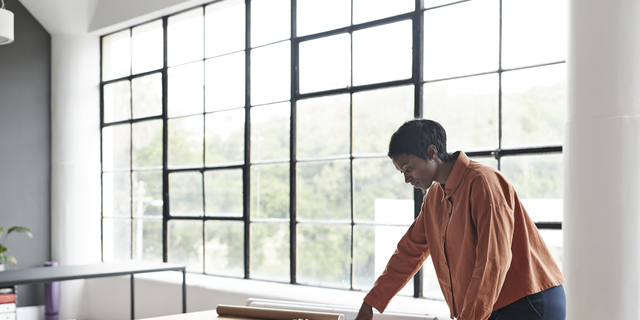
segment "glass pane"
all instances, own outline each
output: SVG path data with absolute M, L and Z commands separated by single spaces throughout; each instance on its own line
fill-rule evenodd
M 298 224 L 297 229 L 297 281 L 300 283 L 321 286 L 344 288 L 350 288 L 350 250 L 351 234 L 349 225 L 310 225 Z
M 358 85 L 412 78 L 412 22 L 409 20 L 353 32 L 353 84 Z
M 398 172 L 390 159 L 386 158 L 379 159 L 353 159 L 354 183 L 354 220 L 359 221 L 372 221 L 378 223 L 409 224 L 414 220 L 414 210 L 413 189 L 411 185 L 405 183 L 402 174 Z
M 238 53 L 207 60 L 205 66 L 205 72 L 206 82 L 205 91 L 206 95 L 205 104 L 205 109 L 207 112 L 242 107 L 245 105 L 245 52 Z
M 133 205 L 134 207 L 133 214 L 138 217 L 145 216 L 162 216 L 163 210 L 163 178 L 162 171 L 158 170 L 151 171 L 136 171 L 132 173 L 133 185 Z
M 205 246 L 205 273 L 228 276 L 244 277 L 244 223 L 236 221 L 205 221 L 205 235 L 206 239 Z
M 136 27 L 132 28 L 132 72 L 135 74 L 162 68 L 163 66 L 163 33 L 162 20 L 158 20 Z
M 353 154 L 359 154 L 382 153 L 386 155 L 391 135 L 406 121 L 412 119 L 414 114 L 414 86 L 403 86 L 362 92 L 353 94 Z
M 130 124 L 125 124 L 123 125 L 110 126 L 102 129 L 102 167 L 104 171 L 122 169 L 129 169 L 131 164 L 130 161 L 130 149 L 131 144 L 130 131 Z
M 251 240 L 250 265 L 251 278 L 258 279 L 272 280 L 286 282 L 290 282 L 290 233 L 288 224 L 251 223 Z
M 318 157 L 336 155 L 348 155 L 350 151 L 349 141 L 350 133 L 350 103 L 349 95 L 336 95 L 297 101 L 297 158 Z
M 290 60 L 290 41 L 280 43 L 256 49 L 251 52 L 251 105 L 257 105 L 272 102 L 282 101 L 290 99 L 290 93 L 291 89 L 290 78 L 291 69 Z
M 351 218 L 351 185 L 350 162 L 346 160 L 341 161 L 302 163 L 298 163 L 297 170 L 297 179 L 296 184 L 297 214 L 298 220 L 345 220 L 349 221 Z
M 203 189 L 202 173 L 198 172 L 175 172 L 169 174 L 169 193 L 170 215 L 175 216 L 203 216 Z
M 444 297 L 436 274 L 434 264 L 430 255 L 423 264 L 422 271 L 423 269 L 423 296 L 428 299 L 435 299 L 444 301 Z
M 562 255 L 563 247 L 563 231 L 559 230 L 541 229 L 539 231 L 542 236 L 556 263 L 561 271 L 563 266 L 563 253 Z
M 131 47 L 130 30 L 127 29 L 104 37 L 102 39 L 102 80 L 105 81 L 130 75 L 131 65 Z
M 120 216 L 131 217 L 131 179 L 130 172 L 116 172 L 114 173 L 103 173 L 102 180 L 103 178 L 103 216 L 107 217 L 114 216 Z
M 103 218 L 102 223 L 102 227 L 103 237 L 102 241 L 103 253 L 103 261 L 108 262 L 127 260 L 131 259 L 131 219 L 115 219 Z
M 132 80 L 132 106 L 133 118 L 140 118 L 159 115 L 162 115 L 162 75 L 158 73 L 147 76 L 136 78 Z
M 182 264 L 186 265 L 187 271 L 196 272 L 203 272 L 203 221 L 195 220 L 168 220 L 168 234 L 169 238 L 168 249 L 168 262 Z
M 424 80 L 438 79 L 498 70 L 499 56 L 499 0 L 474 0 L 425 11 L 424 20 Z
M 501 60 L 503 69 L 565 60 L 567 53 L 567 0 L 504 0 L 502 4 L 502 56 Z
M 415 0 L 353 0 L 353 20 L 354 24 L 380 19 L 408 12 L 413 11 L 415 7 Z
M 206 129 L 205 136 L 206 143 L 205 162 L 207 166 L 215 164 L 226 163 L 244 163 L 244 153 L 245 109 L 236 110 L 207 114 L 205 117 L 205 125 Z
M 132 126 L 132 164 L 133 168 L 137 168 L 162 167 L 162 151 L 163 153 L 162 143 L 163 131 L 162 120 L 156 120 L 133 123 Z
M 424 0 L 424 7 L 426 8 L 430 8 L 439 6 L 455 2 L 459 2 L 461 0 Z
M 206 57 L 215 56 L 235 51 L 243 50 L 245 47 L 245 5 L 243 0 L 227 0 L 208 5 L 205 9 L 205 47 Z
M 347 0 L 297 0 L 297 29 L 296 27 L 297 36 L 301 36 L 339 28 L 350 25 L 351 17 L 351 1 Z
M 173 66 L 203 58 L 203 14 L 202 7 L 197 8 L 180 14 L 170 16 L 168 19 L 168 46 L 167 44 L 168 65 Z
M 563 141 L 563 132 L 566 115 L 567 97 L 566 64 L 547 66 L 502 73 L 502 93 L 503 97 L 502 108 L 502 147 L 517 147 L 551 145 L 561 145 Z
M 289 219 L 290 205 L 289 199 L 290 193 L 289 165 L 288 164 L 264 165 L 255 165 L 251 167 L 251 188 L 250 192 L 251 196 L 250 211 L 251 219 L 279 219 Z
M 168 69 L 168 117 L 174 117 L 184 115 L 188 115 L 203 112 L 203 101 L 204 81 L 203 77 L 204 71 L 204 65 L 202 61 Z
M 281 159 L 288 159 L 290 152 L 290 103 L 283 103 L 258 107 L 253 107 L 251 110 L 251 160 L 253 162 L 264 160 Z
M 207 171 L 204 173 L 205 185 L 205 215 L 208 216 L 243 217 L 243 173 L 241 169 L 234 169 L 232 170 L 223 170 Z
M 354 228 L 354 288 L 367 290 L 372 287 L 374 282 L 384 269 L 389 259 L 394 252 L 400 239 L 407 232 L 407 227 L 377 226 L 360 226 L 356 225 Z M 413 295 L 413 277 L 398 294 L 404 295 Z
M 162 226 L 163 225 L 162 220 L 152 220 L 134 219 L 133 242 L 133 259 L 141 261 L 152 261 L 161 262 L 163 261 Z
M 498 84 L 499 80 L 497 74 L 485 75 L 430 83 L 424 84 L 424 117 L 438 122 L 445 128 L 447 135 L 447 151 L 452 152 L 459 150 L 470 151 L 492 149 L 498 148 L 499 121 L 498 98 Z
M 299 60 L 300 69 L 299 73 L 300 91 L 302 93 L 349 87 L 351 80 L 351 43 L 349 34 L 341 34 L 336 36 L 327 37 L 300 43 L 299 50 Z
M 131 90 L 129 81 L 126 80 L 105 85 L 103 88 L 104 100 L 103 99 L 104 107 L 104 122 L 106 123 L 130 119 L 131 115 Z
M 203 162 L 203 138 L 204 140 L 203 115 L 184 118 L 172 119 L 168 120 L 168 165 L 173 168 L 177 167 L 202 166 Z
M 470 157 L 470 159 L 478 162 L 485 165 L 498 169 L 498 162 L 496 158 L 492 157 Z
M 563 159 L 562 154 L 553 154 L 549 155 L 518 156 L 506 157 L 502 157 L 501 162 L 501 171 L 514 186 L 520 200 L 530 216 L 535 221 L 562 221 L 563 199 Z
M 251 3 L 251 46 L 254 47 L 274 42 L 280 40 L 289 39 L 291 34 L 290 22 L 291 18 L 290 15 L 291 11 L 290 4 L 290 0 L 253 0 Z

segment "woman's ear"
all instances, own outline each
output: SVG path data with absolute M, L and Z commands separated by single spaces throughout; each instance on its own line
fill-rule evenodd
M 429 145 L 427 149 L 427 153 L 430 160 L 435 160 L 437 157 L 437 149 L 435 145 Z

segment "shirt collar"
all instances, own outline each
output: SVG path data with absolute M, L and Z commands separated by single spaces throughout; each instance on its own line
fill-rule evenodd
M 459 151 L 453 154 L 456 155 L 457 153 L 457 159 L 446 181 L 445 185 L 442 186 L 445 192 L 445 197 L 448 198 L 454 193 L 460 184 L 462 180 L 464 174 L 469 165 L 470 160 L 463 151 Z

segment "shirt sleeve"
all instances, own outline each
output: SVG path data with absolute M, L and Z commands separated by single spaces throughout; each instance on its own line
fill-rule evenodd
M 425 208 L 423 204 L 421 213 L 398 243 L 397 248 L 391 257 L 384 270 L 375 283 L 373 287 L 365 297 L 364 301 L 376 309 L 381 313 L 385 310 L 391 300 L 406 284 L 420 268 L 429 255 L 429 248 L 425 238 L 423 212 Z
M 477 233 L 476 259 L 471 281 L 468 287 L 459 319 L 464 320 L 483 320 L 488 319 L 497 300 L 511 263 L 512 256 L 511 249 L 514 225 L 513 210 L 509 207 L 502 187 L 493 186 L 483 178 L 472 186 L 471 213 L 476 225 Z

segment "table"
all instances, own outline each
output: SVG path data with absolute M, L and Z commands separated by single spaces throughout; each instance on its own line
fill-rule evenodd
M 259 319 L 251 318 L 235 317 L 219 316 L 215 309 L 213 310 L 202 311 L 196 312 L 192 312 L 180 314 L 140 319 L 138 320 L 257 320 Z
M 182 312 L 186 314 L 186 268 L 184 265 L 156 262 L 148 262 L 133 261 L 129 262 L 105 263 L 81 265 L 72 265 L 52 267 L 41 267 L 11 270 L 0 272 L 0 287 L 38 283 L 43 283 L 59 281 L 128 275 L 131 277 L 130 283 L 131 297 L 131 319 L 134 319 L 134 274 L 143 273 L 169 271 L 182 271 Z

